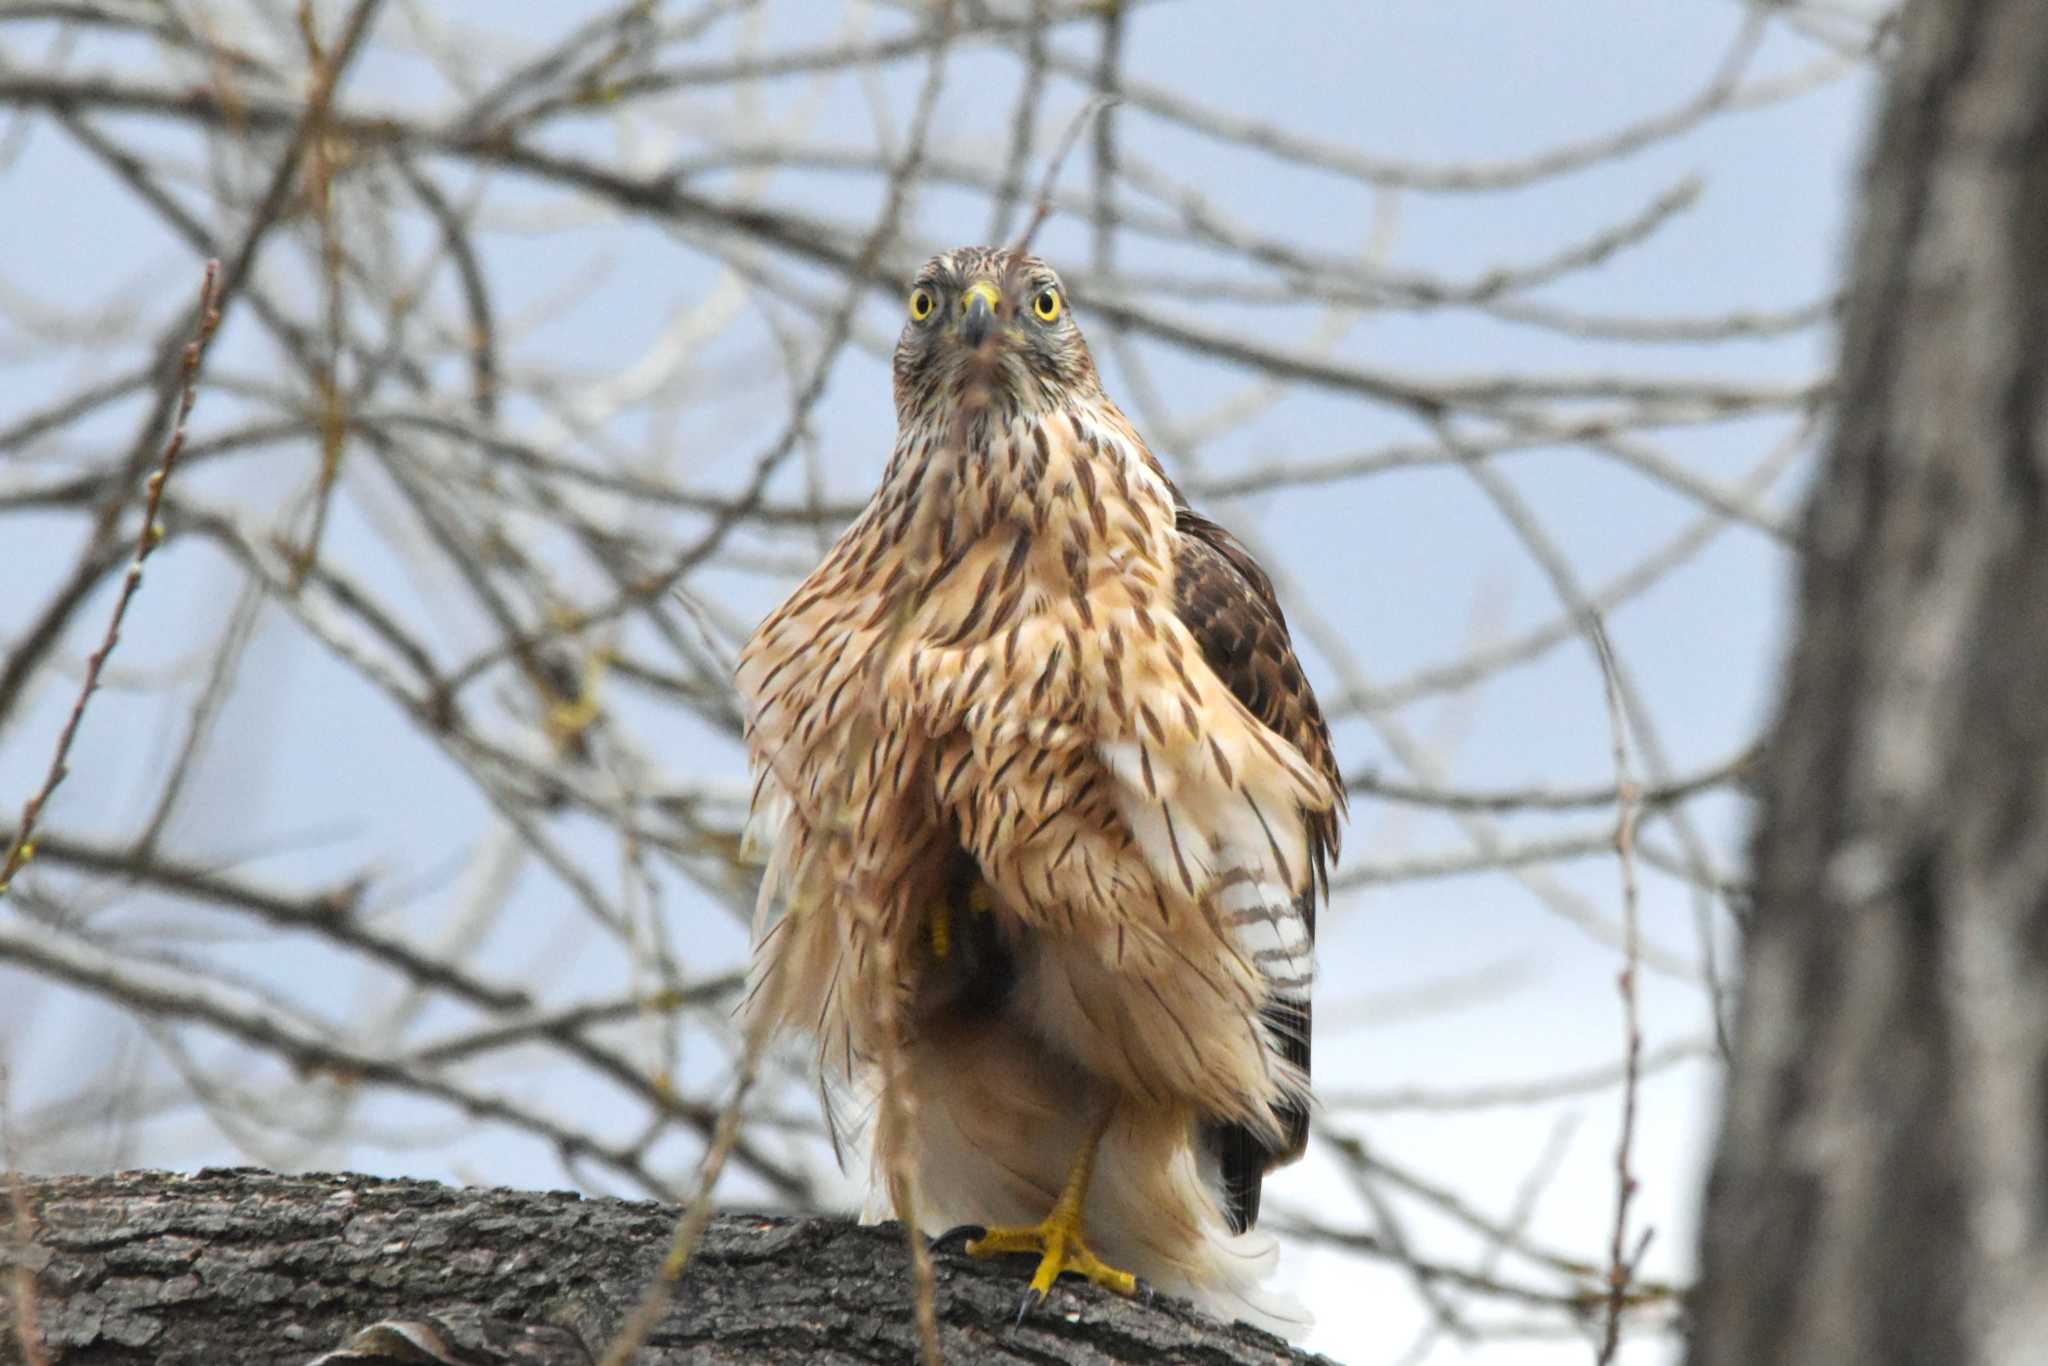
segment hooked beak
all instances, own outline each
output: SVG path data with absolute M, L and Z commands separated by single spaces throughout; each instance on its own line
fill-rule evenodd
M 984 281 L 971 285 L 962 295 L 960 301 L 961 314 L 960 335 L 970 348 L 978 350 L 996 325 L 1000 295 L 995 285 Z

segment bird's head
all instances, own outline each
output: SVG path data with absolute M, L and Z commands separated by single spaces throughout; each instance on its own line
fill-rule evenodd
M 916 274 L 906 299 L 906 322 L 893 359 L 899 421 L 925 420 L 937 413 L 987 407 L 1014 413 L 1047 410 L 1100 388 L 1092 358 L 1071 314 L 1065 290 L 1057 274 L 1040 259 L 1004 248 L 968 247 L 937 255 Z

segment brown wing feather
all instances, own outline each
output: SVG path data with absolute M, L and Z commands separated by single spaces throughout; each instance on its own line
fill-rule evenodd
M 1291 743 L 1342 791 L 1327 724 L 1298 661 L 1270 579 L 1244 547 L 1219 525 L 1183 506 L 1177 509 L 1176 527 L 1181 534 L 1175 574 L 1176 612 L 1198 643 L 1211 670 L 1264 725 Z M 1221 1121 L 1205 1125 L 1205 1139 L 1220 1163 L 1226 1217 L 1238 1233 L 1257 1222 L 1264 1173 L 1299 1156 L 1306 1143 L 1310 1115 L 1302 1105 L 1284 1102 L 1275 1109 L 1284 1140 L 1276 1149 L 1243 1124 Z M 1297 906 L 1312 940 L 1318 899 L 1327 894 L 1327 872 L 1338 851 L 1340 811 L 1309 814 L 1311 879 Z M 1275 1001 L 1264 1010 L 1264 1021 L 1286 1056 L 1307 1074 L 1310 1068 L 1311 1005 L 1305 1001 Z

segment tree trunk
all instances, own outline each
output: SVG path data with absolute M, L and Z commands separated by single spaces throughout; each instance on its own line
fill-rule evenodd
M 1798 631 L 1784 703 L 1766 765 L 1742 1020 L 1705 1216 L 1693 1366 L 2048 1362 L 2048 422 L 2048 7 L 2039 0 L 1925 0 L 1909 4 L 1866 175 L 1863 217 L 1845 318 L 1836 433 L 1808 515 Z
M 584 1366 L 601 1356 L 663 1259 L 678 1218 L 676 1209 L 651 1204 L 339 1175 L 285 1176 L 240 1170 L 30 1179 L 23 1184 L 34 1227 L 25 1246 L 0 1202 L 0 1263 L 30 1267 L 46 1360 L 55 1363 L 289 1363 L 300 1366 L 362 1334 L 357 1349 L 330 1362 L 518 1362 L 530 1366 Z M 642 1366 L 907 1363 L 917 1359 L 907 1263 L 900 1228 L 811 1217 L 724 1215 L 713 1220 L 664 1318 L 636 1359 Z M 1020 1326 L 1014 1320 L 1028 1271 L 1015 1262 L 976 1263 L 944 1243 L 936 1253 L 938 1318 L 948 1363 L 1124 1363 L 1178 1361 L 1266 1366 L 1318 1361 L 1247 1325 L 1221 1326 L 1174 1300 L 1147 1305 L 1067 1282 Z M 0 1363 L 21 1363 L 25 1356 L 10 1316 L 0 1347 Z M 403 1354 L 406 1335 L 416 1344 L 438 1336 L 443 1354 Z M 382 1320 L 411 1321 L 363 1334 Z

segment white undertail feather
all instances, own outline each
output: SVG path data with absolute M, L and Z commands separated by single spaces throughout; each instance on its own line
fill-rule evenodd
M 919 1193 L 921 1226 L 932 1237 L 963 1225 L 1034 1224 L 1048 1211 L 1064 1186 L 1068 1163 L 1100 1109 L 1117 1099 L 1115 1092 L 1013 1031 L 994 1024 L 919 1042 L 911 1047 L 906 1081 L 923 1099 L 911 1159 Z M 1277 1240 L 1264 1233 L 1230 1234 L 1215 1194 L 1215 1181 L 1195 1143 L 1195 1115 L 1183 1106 L 1145 1107 L 1123 1102 L 1103 1139 L 1087 1201 L 1085 1235 L 1099 1257 L 1140 1277 L 1161 1293 L 1187 1298 L 1223 1321 L 1244 1320 L 1295 1342 L 1305 1336 L 1314 1319 L 1298 1301 L 1265 1285 L 1277 1262 Z M 885 1177 L 876 1162 L 862 1219 L 870 1222 L 894 1217 Z

